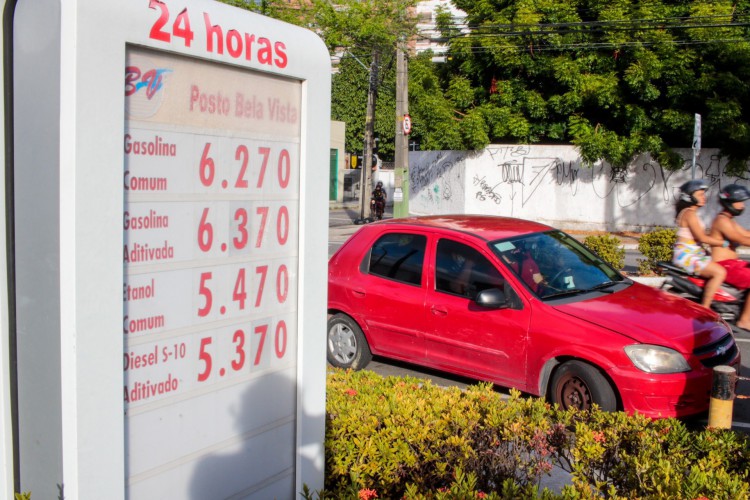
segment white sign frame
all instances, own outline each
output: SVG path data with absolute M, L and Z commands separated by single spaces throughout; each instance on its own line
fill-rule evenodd
M 330 105 L 330 58 L 321 40 L 311 32 L 216 2 L 203 0 L 77 0 L 19 0 L 14 21 L 16 226 L 19 422 L 20 487 L 41 498 L 56 498 L 61 487 L 67 499 L 126 498 L 125 433 L 123 411 L 123 344 L 119 331 L 123 321 L 123 131 L 124 123 L 123 70 L 128 46 L 137 46 L 301 81 L 298 250 L 296 409 L 293 440 L 295 491 L 300 492 L 303 483 L 314 489 L 322 488 L 325 409 L 325 295 L 327 251 L 326 237 L 327 187 Z M 187 11 L 195 36 L 189 46 L 184 38 L 152 36 L 161 33 L 175 34 L 177 15 Z M 221 26 L 225 49 L 218 54 L 218 40 L 209 45 L 207 30 Z M 247 42 L 252 34 L 255 45 L 251 51 L 237 51 L 238 44 Z M 164 12 L 158 4 L 168 6 L 167 22 L 158 21 Z M 153 470 L 155 478 L 164 471 Z

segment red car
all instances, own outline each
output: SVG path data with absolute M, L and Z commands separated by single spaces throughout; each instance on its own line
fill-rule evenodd
M 740 366 L 740 354 L 728 325 L 713 312 L 691 302 L 627 279 L 571 236 L 549 226 L 519 219 L 487 216 L 436 216 L 386 220 L 361 227 L 329 261 L 327 358 L 333 366 L 362 369 L 375 354 L 521 390 L 566 407 L 589 408 L 594 404 L 607 411 L 639 412 L 650 417 L 683 417 L 707 411 L 714 365 Z

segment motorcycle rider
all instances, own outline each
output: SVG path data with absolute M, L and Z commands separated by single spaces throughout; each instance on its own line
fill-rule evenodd
M 706 233 L 705 227 L 698 215 L 697 210 L 705 205 L 706 201 L 705 193 L 708 188 L 707 182 L 699 179 L 694 179 L 683 184 L 680 188 L 680 195 L 676 204 L 677 239 L 674 246 L 672 263 L 690 273 L 698 275 L 706 280 L 701 303 L 704 307 L 710 307 L 714 296 L 724 280 L 727 273 L 726 269 L 712 260 L 703 248 L 703 244 L 714 246 L 728 245 L 724 239 L 713 237 Z
M 729 246 L 712 246 L 712 260 L 725 268 L 727 272 L 725 282 L 739 289 L 744 290 L 750 288 L 750 269 L 747 262 L 739 258 L 735 248 L 741 245 L 750 246 L 750 232 L 741 226 L 735 218 L 743 212 L 746 200 L 750 199 L 750 191 L 744 186 L 736 184 L 730 184 L 721 189 L 718 196 L 722 209 L 716 216 L 712 224 L 710 233 L 713 238 L 729 241 Z M 735 323 L 740 328 L 750 330 L 750 301 L 746 300 L 739 317 Z
M 385 206 L 387 195 L 386 191 L 383 187 L 382 181 L 378 181 L 374 190 L 371 197 L 371 207 L 374 208 L 376 215 L 378 220 L 382 220 L 384 209 L 385 211 Z

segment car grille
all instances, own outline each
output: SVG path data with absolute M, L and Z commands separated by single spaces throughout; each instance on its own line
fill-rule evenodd
M 704 366 L 712 368 L 713 367 L 728 364 L 735 359 L 738 353 L 738 349 L 731 334 L 728 334 L 717 341 L 695 349 L 693 352 L 699 359 Z

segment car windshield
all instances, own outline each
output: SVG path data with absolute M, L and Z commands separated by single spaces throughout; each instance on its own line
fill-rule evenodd
M 611 287 L 625 281 L 624 277 L 594 253 L 574 238 L 557 229 L 542 233 L 536 233 L 492 242 L 490 246 L 513 273 L 519 277 L 533 293 L 543 300 L 578 295 L 593 291 L 609 292 Z

